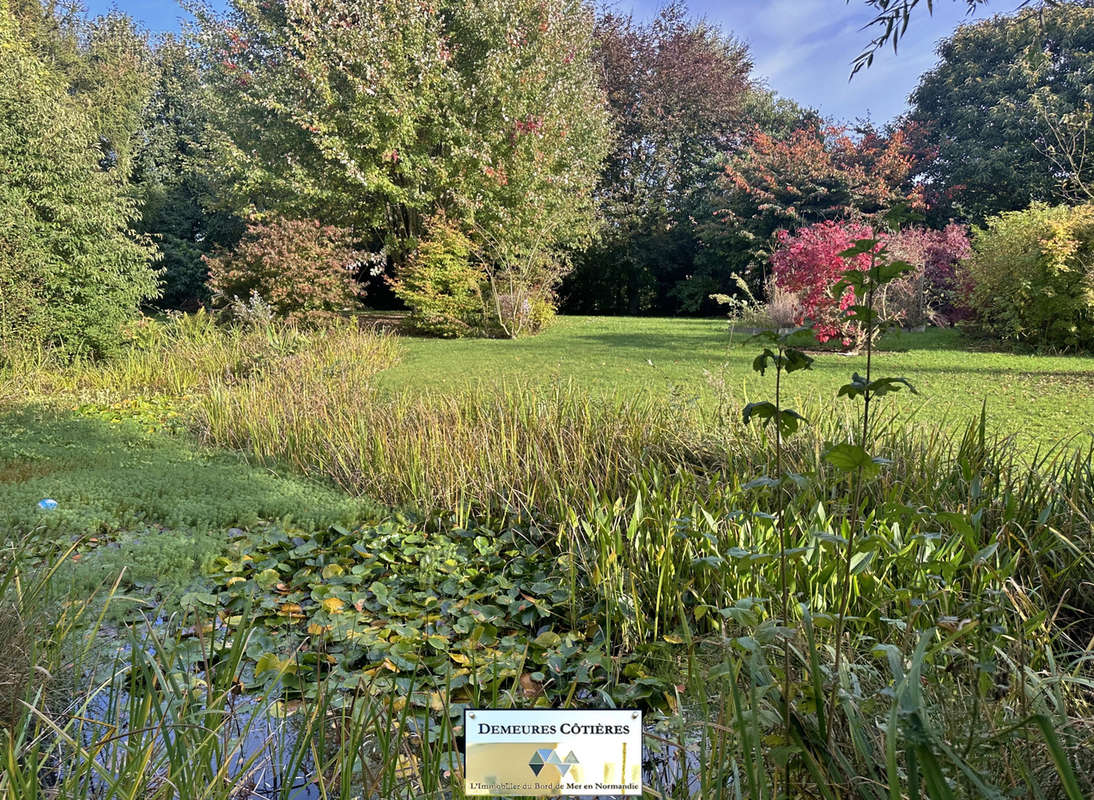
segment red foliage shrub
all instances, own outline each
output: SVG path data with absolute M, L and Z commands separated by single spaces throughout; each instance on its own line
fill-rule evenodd
M 355 279 L 356 268 L 369 256 L 352 247 L 349 233 L 341 228 L 321 225 L 318 221 L 277 218 L 269 222 L 250 225 L 236 248 L 205 257 L 209 270 L 209 289 L 226 304 L 237 298 L 247 300 L 255 291 L 280 315 L 295 321 L 314 320 L 355 305 L 362 295 L 362 287 Z
M 839 337 L 845 347 L 852 345 L 858 338 L 857 326 L 844 318 L 843 312 L 854 303 L 854 293 L 850 290 L 837 299 L 830 294 L 831 287 L 850 269 L 869 269 L 871 258 L 868 253 L 860 254 L 849 262 L 838 255 L 852 246 L 856 240 L 875 237 L 874 230 L 868 225 L 845 222 L 824 221 L 802 229 L 792 234 L 784 230 L 776 232 L 778 247 L 771 258 L 775 281 L 780 288 L 797 293 L 802 313 L 797 324 L 811 323 L 820 343 Z
M 952 323 L 962 316 L 958 307 L 959 293 L 956 283 L 956 267 L 958 262 L 971 254 L 971 245 L 966 227 L 952 223 L 940 230 L 917 227 L 902 229 L 888 245 L 894 257 L 912 263 L 915 271 L 902 281 L 911 292 L 916 308 L 908 314 L 905 321 L 911 324 L 921 324 L 929 320 L 936 323 Z

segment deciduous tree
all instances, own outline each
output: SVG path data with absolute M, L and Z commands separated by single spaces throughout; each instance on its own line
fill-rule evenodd
M 1094 97 L 1094 8 L 1090 2 L 1070 2 L 1039 9 L 1024 9 L 1011 16 L 997 16 L 961 27 L 938 47 L 939 64 L 924 75 L 912 96 L 911 119 L 926 127 L 937 149 L 936 157 L 924 162 L 917 173 L 927 187 L 934 220 L 943 222 L 952 217 L 977 222 L 1002 211 L 1025 209 L 1032 201 L 1059 202 L 1067 194 L 1059 164 L 1050 156 L 1050 149 L 1059 147 L 1051 123 L 1085 112 Z M 1084 179 L 1090 181 L 1090 165 Z

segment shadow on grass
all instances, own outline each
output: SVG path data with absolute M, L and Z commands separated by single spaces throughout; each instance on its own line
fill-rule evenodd
M 130 422 L 113 423 L 35 406 L 0 411 L 0 533 L 16 536 L 36 530 L 66 538 L 145 529 L 175 529 L 202 532 L 252 526 L 269 519 L 311 530 L 380 516 L 379 507 L 293 475 L 251 465 L 235 454 L 205 450 L 183 439 L 156 433 L 145 433 Z M 36 504 L 45 497 L 58 501 L 57 510 L 43 512 Z
M 683 329 L 665 333 L 639 332 L 634 333 L 610 332 L 591 334 L 581 334 L 572 338 L 592 344 L 597 344 L 617 349 L 629 349 L 645 351 L 669 351 L 677 356 L 695 354 L 688 351 L 681 351 L 681 347 L 692 348 L 723 349 L 731 343 L 727 334 L 713 333 L 708 329 Z M 742 341 L 732 340 L 734 345 L 741 343 L 746 337 L 742 337 Z

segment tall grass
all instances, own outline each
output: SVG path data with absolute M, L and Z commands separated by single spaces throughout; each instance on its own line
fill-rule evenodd
M 856 490 L 821 457 L 829 442 L 850 440 L 856 420 L 823 406 L 798 409 L 815 423 L 780 448 L 783 471 L 796 475 L 778 531 L 771 487 L 751 480 L 763 472 L 772 446 L 763 431 L 743 428 L 732 403 L 681 407 L 648 399 L 594 403 L 577 386 L 488 386 L 453 396 L 389 392 L 376 375 L 397 356 L 394 340 L 350 329 L 313 333 L 277 329 L 221 332 L 194 321 L 195 331 L 168 326 L 116 364 L 56 368 L 30 362 L 8 374 L 26 390 L 114 403 L 129 395 L 182 399 L 201 439 L 336 482 L 347 490 L 457 524 L 519 525 L 567 564 L 571 620 L 593 614 L 612 654 L 643 653 L 674 714 L 651 742 L 669 751 L 651 798 L 930 797 L 1080 797 L 1093 795 L 1094 597 L 1094 454 L 1062 447 L 1021 460 L 1007 438 L 988 439 L 984 420 L 958 431 L 893 414 L 873 421 L 874 450 L 892 461 L 881 475 Z M 0 791 L 11 798 L 40 797 L 51 780 L 68 796 L 224 797 L 255 784 L 259 767 L 278 774 L 277 796 L 287 797 L 297 775 L 321 781 L 323 794 L 341 797 L 461 796 L 450 780 L 458 738 L 445 697 L 432 735 L 409 706 L 322 691 L 287 724 L 274 689 L 256 686 L 243 653 L 255 627 L 245 618 L 232 627 L 179 625 L 166 634 L 154 625 L 133 631 L 127 659 L 109 665 L 99 682 L 61 703 L 28 679 L 10 681 L 11 691 L 27 702 L 0 750 L 5 762 Z M 29 660 L 49 674 L 86 675 L 90 664 L 67 668 L 72 652 L 95 653 L 96 623 L 76 625 L 74 606 L 44 603 L 48 647 Z M 27 597 L 8 579 L 4 593 L 31 620 Z M 235 695 L 249 685 L 255 699 L 244 714 Z M 834 623 L 845 603 L 849 613 L 838 641 Z M 257 729 L 263 756 L 243 743 Z M 639 669 L 616 680 L 656 680 Z M 196 634 L 199 660 L 183 662 Z

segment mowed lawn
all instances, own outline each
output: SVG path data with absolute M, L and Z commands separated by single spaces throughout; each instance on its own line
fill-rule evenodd
M 742 402 L 770 397 L 772 382 L 754 373 L 750 366 L 759 346 L 740 333 L 731 340 L 727 323 L 718 320 L 600 317 L 560 317 L 549 330 L 538 336 L 520 340 L 446 340 L 406 337 L 402 361 L 380 378 L 389 387 L 441 391 L 516 381 L 534 384 L 572 381 L 601 396 L 625 396 L 643 392 L 673 400 L 714 402 L 713 381 L 722 383 L 732 399 Z M 925 421 L 962 424 L 978 412 L 986 399 L 991 431 L 1016 435 L 1025 450 L 1071 438 L 1085 446 L 1094 431 L 1094 358 L 1081 356 L 1045 356 L 983 351 L 954 330 L 931 330 L 916 334 L 897 332 L 890 334 L 875 357 L 875 376 L 905 376 L 918 388 L 919 396 L 900 396 L 888 402 Z M 811 406 L 832 397 L 853 371 L 865 371 L 865 357 L 820 353 L 811 373 L 790 375 L 786 389 L 797 402 Z

